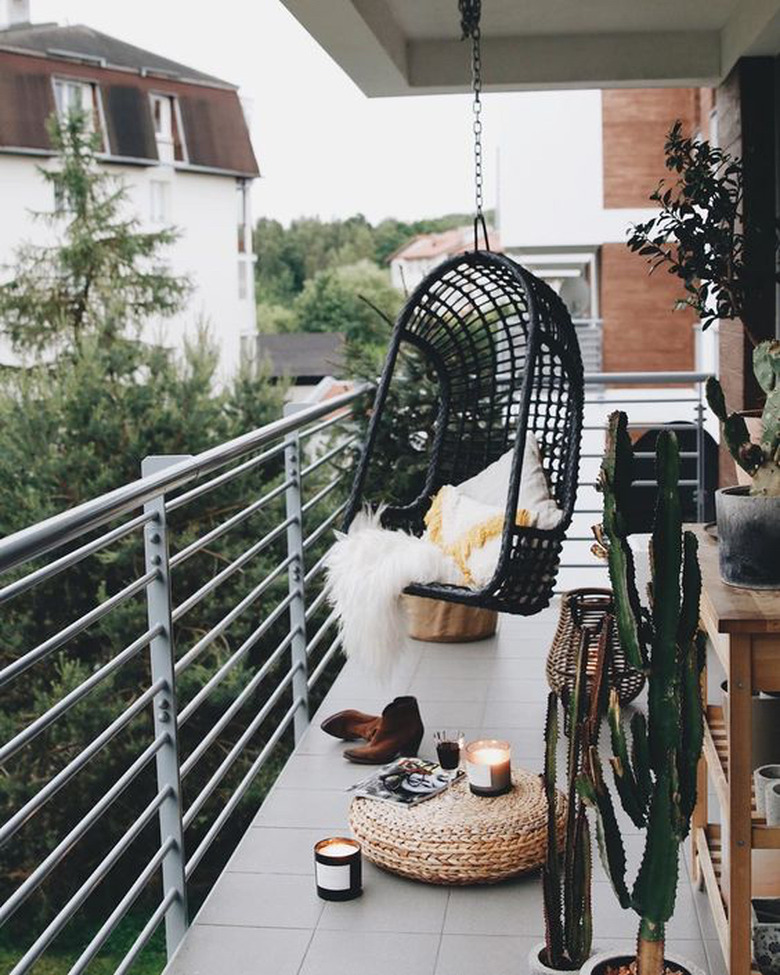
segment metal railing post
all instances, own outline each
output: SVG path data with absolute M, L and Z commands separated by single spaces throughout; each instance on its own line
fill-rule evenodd
M 171 837 L 173 845 L 162 861 L 163 899 L 172 891 L 176 894 L 165 917 L 167 959 L 170 959 L 184 936 L 188 925 L 180 770 L 177 723 L 177 697 L 175 680 L 168 539 L 165 508 L 165 495 L 161 494 L 144 505 L 144 511 L 155 515 L 144 531 L 146 570 L 157 570 L 156 578 L 147 586 L 147 607 L 149 627 L 161 625 L 161 631 L 150 643 L 151 679 L 153 683 L 162 679 L 165 683 L 153 700 L 155 737 L 167 734 L 166 744 L 156 753 L 157 790 L 168 793 L 159 808 L 160 842 L 164 845 Z M 149 456 L 142 461 L 142 477 L 151 476 L 185 458 L 174 456 Z
M 288 586 L 291 602 L 289 611 L 290 631 L 293 635 L 291 646 L 291 666 L 296 669 L 292 684 L 293 700 L 301 699 L 302 703 L 296 710 L 294 720 L 294 738 L 297 745 L 309 724 L 307 645 L 305 609 L 303 532 L 301 490 L 301 467 L 300 442 L 298 430 L 287 435 L 285 442 L 285 479 L 290 482 L 286 492 L 286 516 L 290 523 L 287 529 L 287 550 L 290 561 L 288 572 Z M 301 408 L 301 404 L 286 404 L 285 415 L 295 412 Z

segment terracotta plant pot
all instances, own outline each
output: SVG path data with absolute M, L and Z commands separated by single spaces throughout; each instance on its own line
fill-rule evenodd
M 529 975 L 562 975 L 563 970 L 555 969 L 546 965 L 540 960 L 540 956 L 546 947 L 546 943 L 542 942 L 537 944 L 529 951 L 528 958 L 528 971 Z M 581 972 L 581 969 L 565 969 L 566 975 L 576 975 Z
M 580 975 L 605 975 L 608 965 L 617 966 L 621 964 L 627 964 L 634 960 L 634 956 L 610 952 L 602 952 L 592 957 L 580 970 Z M 670 954 L 664 959 L 667 965 L 687 975 L 707 975 L 702 969 L 690 962 Z
M 401 597 L 409 618 L 409 635 L 416 640 L 428 642 L 456 643 L 480 640 L 493 636 L 497 630 L 498 613 L 494 611 L 441 600 L 405 595 Z

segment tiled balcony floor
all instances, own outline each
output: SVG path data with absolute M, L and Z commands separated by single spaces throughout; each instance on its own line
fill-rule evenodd
M 469 736 L 499 736 L 511 740 L 514 764 L 541 770 L 543 715 L 547 690 L 543 666 L 557 618 L 557 605 L 530 620 L 503 617 L 496 638 L 463 646 L 414 643 L 391 682 L 383 687 L 347 664 L 197 917 L 167 973 L 171 975 L 407 975 L 526 975 L 528 949 L 542 939 L 544 929 L 539 878 L 533 875 L 491 887 L 450 888 L 429 886 L 397 878 L 364 862 L 364 895 L 353 903 L 324 903 L 316 897 L 313 879 L 312 846 L 319 838 L 347 830 L 348 787 L 368 772 L 343 760 L 341 745 L 318 730 L 320 717 L 348 706 L 376 712 L 397 694 L 414 693 L 418 698 L 427 731 L 420 754 L 433 756 L 432 731 L 438 728 L 460 728 Z M 704 895 L 692 890 L 686 864 L 682 862 L 676 914 L 668 929 L 670 949 L 700 965 L 710 975 L 723 975 L 725 970 Z M 631 950 L 636 924 L 635 914 L 620 910 L 596 856 L 594 895 L 594 928 L 597 946 Z M 633 834 L 626 843 L 632 866 L 641 853 L 640 837 Z

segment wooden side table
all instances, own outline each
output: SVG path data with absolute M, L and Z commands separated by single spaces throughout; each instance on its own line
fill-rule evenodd
M 708 653 L 717 655 L 729 682 L 729 719 L 726 725 L 721 707 L 708 706 L 703 755 L 699 772 L 699 796 L 692 823 L 692 855 L 694 879 L 705 886 L 730 975 L 748 975 L 751 971 L 751 918 L 752 850 L 780 850 L 780 827 L 769 827 L 756 813 L 753 799 L 752 752 L 752 693 L 759 691 L 780 691 L 780 592 L 763 592 L 728 587 L 719 577 L 717 544 L 701 527 L 697 527 L 703 583 L 701 615 L 708 639 Z M 708 822 L 708 779 L 712 781 L 720 806 L 723 827 Z M 706 667 L 703 677 L 706 695 Z

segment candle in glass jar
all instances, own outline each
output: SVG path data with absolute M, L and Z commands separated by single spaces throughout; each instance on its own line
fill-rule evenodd
M 466 769 L 471 793 L 482 796 L 497 796 L 511 791 L 511 759 L 509 742 L 484 738 L 470 743 L 466 747 Z
M 362 893 L 362 872 L 360 843 L 350 838 L 334 837 L 321 840 L 314 846 L 315 862 L 315 877 L 318 896 L 322 899 L 334 901 L 342 901 L 354 899 Z

